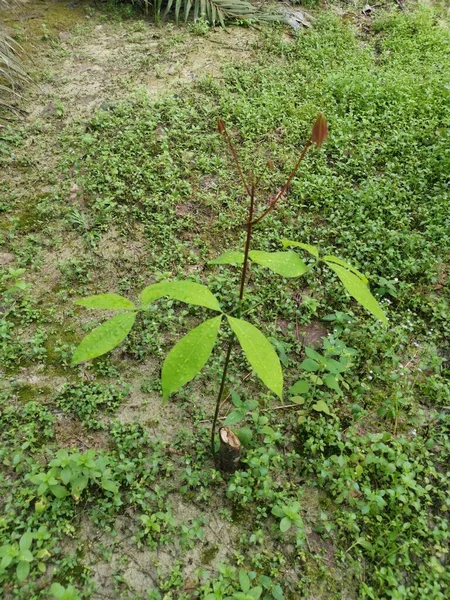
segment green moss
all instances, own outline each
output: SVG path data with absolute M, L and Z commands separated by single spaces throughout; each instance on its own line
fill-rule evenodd
M 41 3 L 33 8 L 29 5 L 22 6 L 19 4 L 15 5 L 13 10 L 6 14 L 4 21 L 5 25 L 12 30 L 25 52 L 30 54 L 36 52 L 36 44 L 44 44 L 49 42 L 58 40 L 58 34 L 70 30 L 75 25 L 81 23 L 86 22 L 86 13 L 82 2 L 75 7 L 68 3 L 61 1 L 52 2 L 47 1 Z M 34 18 L 27 18 L 31 12 L 36 15 Z
M 201 561 L 201 565 L 205 566 L 210 565 L 219 552 L 219 547 L 217 546 L 210 546 L 212 547 L 207 547 L 202 550 L 200 561 Z
M 16 390 L 21 401 L 24 402 L 28 402 L 32 400 L 35 400 L 37 395 L 39 394 L 39 390 L 34 386 L 30 384 L 24 384 L 17 387 Z
M 24 210 L 19 213 L 17 222 L 18 228 L 22 234 L 28 233 L 40 230 L 40 224 L 36 212 L 34 208 L 29 208 Z
M 232 522 L 236 525 L 240 525 L 246 523 L 249 517 L 249 514 L 247 509 L 241 505 L 235 504 L 237 505 L 234 505 L 232 510 L 231 517 Z

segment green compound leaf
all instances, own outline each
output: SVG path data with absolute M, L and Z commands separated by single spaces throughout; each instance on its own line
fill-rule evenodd
M 277 584 L 273 587 L 272 591 L 272 595 L 274 600 L 285 600 L 284 594 L 282 589 L 280 585 L 278 584 Z
M 312 348 L 309 347 L 305 347 L 305 353 L 307 357 L 316 361 L 319 362 L 323 361 L 323 357 L 316 351 Z
M 13 556 L 7 554 L 5 555 L 4 555 L 0 563 L 0 570 L 6 570 L 13 560 Z M 4 546 L 3 548 L 9 548 L 5 546 Z M 1 551 L 1 547 L 0 549 Z
M 280 506 L 276 505 L 272 507 L 272 514 L 280 518 L 282 518 L 285 514 L 283 510 Z
M 245 410 L 239 409 L 232 411 L 226 418 L 223 423 L 228 426 L 229 425 L 234 425 L 238 423 L 244 419 L 245 417 Z
M 112 293 L 106 293 L 91 296 L 81 299 L 75 302 L 76 305 L 83 306 L 87 308 L 94 309 L 121 310 L 136 310 L 136 306 L 128 299 L 118 294 Z
M 383 324 L 388 325 L 388 322 L 385 314 L 377 301 L 371 293 L 366 283 L 365 283 L 356 275 L 345 268 L 333 262 L 326 261 L 327 264 L 338 276 L 345 288 L 352 297 L 375 317 L 381 320 Z
M 296 253 L 291 251 L 279 252 L 251 251 L 249 254 L 250 259 L 254 262 L 269 269 L 278 274 L 289 278 L 294 277 L 298 277 L 304 274 L 309 269 L 306 265 L 299 257 Z
M 282 242 L 283 247 L 298 247 L 308 252 L 312 255 L 317 258 L 319 258 L 319 252 L 317 247 L 312 245 L 306 244 L 299 242 L 283 239 Z
M 339 265 L 343 267 L 357 276 L 363 283 L 368 284 L 368 279 L 359 271 L 354 267 L 345 261 L 335 256 L 327 255 L 322 258 L 327 264 L 332 263 Z
M 245 426 L 236 431 L 237 436 L 243 445 L 244 446 L 248 446 L 252 440 L 253 436 L 252 430 L 248 427 Z
M 164 296 L 168 296 L 173 299 L 193 305 L 203 306 L 221 312 L 220 304 L 217 299 L 207 287 L 201 284 L 185 281 L 168 281 L 154 284 L 147 287 L 142 291 L 141 296 L 142 307 L 145 307 L 152 302 L 157 300 Z
M 265 385 L 282 400 L 283 377 L 281 365 L 277 354 L 267 338 L 254 326 L 246 321 L 228 316 L 227 317 L 230 327 L 237 337 L 240 344 L 252 368 Z
M 64 594 L 65 590 L 65 588 L 59 583 L 56 582 L 52 584 L 50 588 L 50 592 L 55 598 L 59 599 Z
M 170 395 L 178 390 L 188 382 L 192 380 L 203 367 L 210 356 L 216 340 L 220 326 L 222 317 L 219 316 L 208 320 L 196 327 L 184 336 L 174 347 L 169 353 L 164 362 L 162 370 L 162 383 L 163 399 L 167 400 Z
M 56 498 L 61 499 L 67 496 L 69 494 L 64 486 L 57 484 L 59 485 L 50 485 L 49 489 L 53 494 Z
M 292 402 L 298 405 L 302 405 L 305 403 L 305 399 L 301 396 L 293 396 L 291 397 L 290 398 L 290 402 Z
M 337 392 L 341 392 L 338 382 L 333 374 L 329 374 L 323 377 L 323 379 L 326 386 L 330 389 Z
M 256 586 L 254 587 L 248 591 L 248 596 L 254 600 L 259 600 L 263 590 L 262 586 Z
M 72 495 L 79 497 L 83 491 L 88 485 L 89 481 L 88 477 L 84 475 L 80 475 L 80 476 L 74 479 L 71 483 L 71 491 Z
M 30 550 L 26 549 L 20 552 L 20 559 L 26 562 L 32 562 L 33 560 L 33 555 Z
M 107 491 L 109 491 L 115 494 L 117 494 L 119 489 L 117 483 L 111 480 L 106 478 L 102 478 L 101 483 L 103 489 Z
M 64 485 L 67 485 L 72 477 L 73 476 L 71 468 L 69 466 L 65 466 L 60 473 L 60 477 Z
M 137 313 L 126 312 L 116 315 L 97 327 L 85 337 L 75 351 L 72 360 L 72 366 L 99 356 L 108 352 L 120 344 L 126 337 L 133 327 Z
M 227 251 L 215 259 L 207 262 L 208 264 L 219 265 L 239 265 L 243 264 L 244 260 L 244 253 L 239 251 Z

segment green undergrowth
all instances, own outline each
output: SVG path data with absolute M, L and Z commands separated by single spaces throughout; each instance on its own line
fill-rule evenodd
M 150 103 L 142 89 L 133 90 L 127 102 L 111 102 L 86 122 L 68 122 L 55 141 L 61 154 L 58 168 L 46 174 L 51 190 L 35 198 L 30 190 L 19 197 L 3 183 L 6 200 L 0 200 L 2 257 L 14 254 L 15 262 L 1 269 L 0 358 L 3 379 L 0 394 L 0 590 L 4 598 L 96 598 L 96 564 L 111 566 L 106 594 L 110 598 L 237 600 L 297 598 L 427 600 L 448 598 L 448 483 L 450 386 L 449 307 L 450 38 L 444 12 L 420 6 L 406 11 L 377 12 L 365 31 L 325 10 L 311 28 L 287 37 L 280 27 L 264 28 L 251 62 L 225 67 L 223 79 L 206 78 L 176 94 Z M 234 168 L 215 127 L 218 116 L 225 120 L 246 170 L 253 169 L 259 179 L 259 208 L 290 171 L 318 111 L 326 113 L 331 135 L 321 151 L 311 151 L 287 198 L 255 231 L 255 248 L 277 250 L 282 237 L 320 246 L 321 252 L 339 255 L 367 275 L 372 290 L 389 316 L 389 328 L 383 328 L 326 278 L 307 275 L 302 287 L 253 267 L 243 310 L 271 339 L 285 370 L 285 406 L 263 392 L 239 356 L 232 363 L 228 400 L 221 412 L 246 445 L 241 470 L 229 477 L 214 471 L 209 454 L 209 418 L 223 359 L 219 348 L 207 365 L 201 383 L 196 380 L 170 400 L 168 410 L 174 414 L 168 430 L 153 402 L 160 402 L 159 370 L 164 356 L 186 326 L 197 322 L 201 310 L 165 299 L 140 316 L 129 339 L 111 355 L 85 367 L 70 368 L 71 355 L 80 338 L 103 318 L 76 310 L 72 301 L 89 293 L 118 292 L 134 299 L 142 286 L 172 276 L 208 283 L 227 309 L 233 300 L 239 274 L 232 268 L 206 265 L 220 252 L 240 246 L 246 207 Z M 27 178 L 24 143 L 47 134 L 36 125 L 0 134 L 0 158 L 7 174 Z M 127 406 L 142 402 L 142 416 L 130 422 L 124 417 Z M 146 585 L 144 590 L 130 574 L 137 561 Z M 101 533 L 90 540 L 89 527 Z

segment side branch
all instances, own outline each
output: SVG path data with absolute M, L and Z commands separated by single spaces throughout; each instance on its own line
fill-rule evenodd
M 279 200 L 285 195 L 303 160 L 309 148 L 313 143 L 312 136 L 307 142 L 298 160 L 290 174 L 286 182 L 280 189 L 271 203 L 267 209 L 257 218 L 253 221 L 252 225 L 256 225 L 258 223 L 270 213 L 276 206 Z
M 250 187 L 247 182 L 242 171 L 242 170 L 236 150 L 229 134 L 222 119 L 218 119 L 218 130 L 220 134 L 223 134 L 226 139 L 235 163 L 242 182 L 249 197 L 251 194 Z

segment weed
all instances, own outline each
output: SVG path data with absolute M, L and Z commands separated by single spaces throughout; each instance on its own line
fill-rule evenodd
M 122 387 L 118 385 L 109 385 L 98 383 L 81 383 L 79 384 L 66 384 L 56 397 L 55 401 L 57 406 L 75 416 L 89 427 L 94 428 L 101 428 L 102 424 L 97 418 L 99 411 L 101 410 L 107 413 L 113 413 L 120 405 L 128 395 L 128 391 L 126 387 Z
M 41 472 L 30 476 L 30 481 L 38 486 L 36 494 L 41 497 L 45 497 L 47 493 L 51 493 L 54 497 L 61 499 L 71 494 L 75 501 L 79 501 L 84 490 L 90 485 L 97 485 L 106 492 L 111 492 L 117 499 L 119 489 L 117 484 L 112 478 L 112 474 L 109 465 L 110 461 L 107 456 L 97 455 L 94 450 L 89 450 L 82 454 L 75 452 L 70 453 L 66 450 L 59 450 L 54 458 L 49 463 L 50 469 L 45 473 Z
M 53 583 L 50 588 L 50 592 L 56 600 L 80 600 L 80 595 L 76 589 L 73 585 L 69 585 L 65 587 L 58 583 Z

